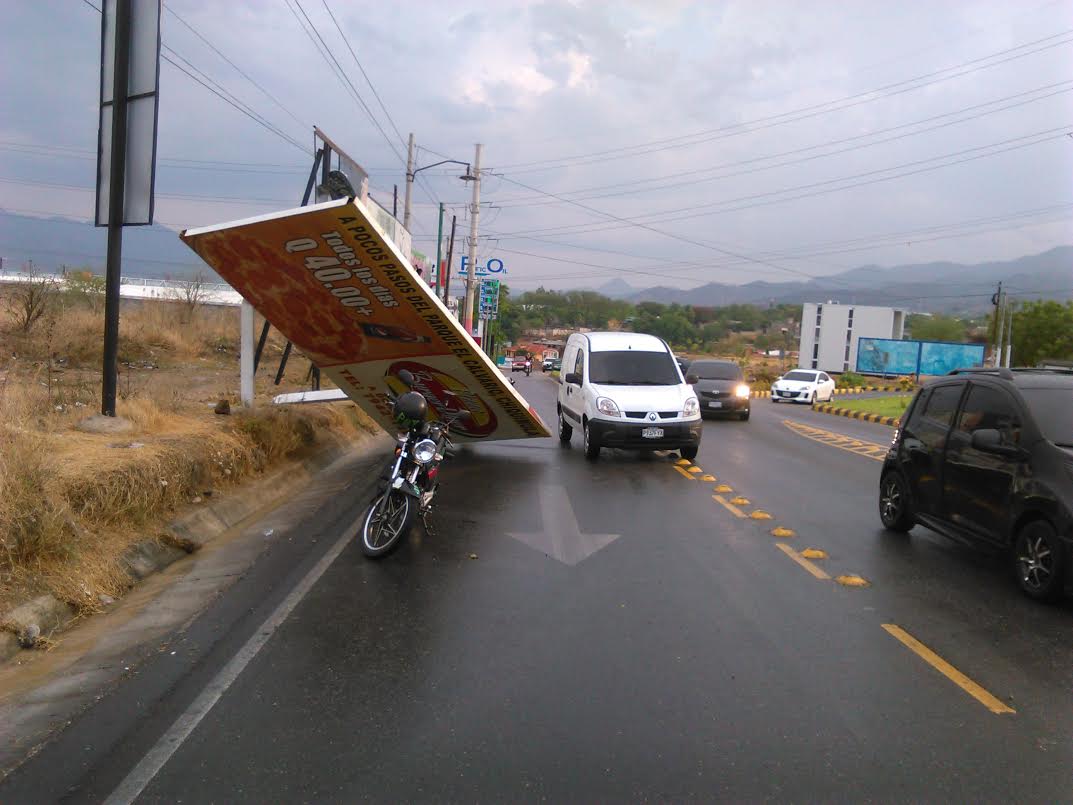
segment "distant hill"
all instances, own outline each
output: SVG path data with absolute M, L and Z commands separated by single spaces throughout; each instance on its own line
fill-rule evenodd
M 632 302 L 648 301 L 713 306 L 741 303 L 761 304 L 832 300 L 847 304 L 887 305 L 928 312 L 976 312 L 989 309 L 991 296 L 999 280 L 1019 298 L 1044 298 L 1073 299 L 1073 246 L 1061 246 L 1040 254 L 1009 260 L 966 265 L 948 262 L 904 265 L 891 267 L 864 266 L 826 277 L 800 282 L 756 282 L 739 285 L 712 283 L 686 290 L 659 286 L 641 290 L 627 297 Z
M 6 270 L 17 268 L 30 260 L 47 272 L 65 265 L 69 268 L 90 268 L 96 273 L 104 273 L 107 231 L 86 222 L 60 217 L 33 217 L 0 210 L 0 253 Z M 123 272 L 125 276 L 155 278 L 188 278 L 201 271 L 209 281 L 219 281 L 217 275 L 180 241 L 176 232 L 158 225 L 143 227 L 126 227 L 123 240 Z

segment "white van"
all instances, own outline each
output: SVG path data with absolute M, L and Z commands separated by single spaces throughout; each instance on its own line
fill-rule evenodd
M 686 383 L 669 347 L 663 340 L 651 335 L 622 332 L 591 332 L 571 335 L 564 349 L 557 408 L 560 441 L 568 444 L 576 427 L 582 430 L 587 458 L 596 459 L 602 447 L 633 449 L 678 449 L 684 458 L 694 459 L 698 452 L 702 430 L 698 400 L 692 387 Z

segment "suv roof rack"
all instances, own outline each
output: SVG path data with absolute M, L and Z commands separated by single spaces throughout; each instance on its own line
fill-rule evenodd
M 1003 367 L 975 367 L 973 368 L 956 369 L 946 373 L 950 375 L 969 374 L 974 373 L 995 375 L 1004 379 L 1013 380 L 1013 375 L 1010 369 Z

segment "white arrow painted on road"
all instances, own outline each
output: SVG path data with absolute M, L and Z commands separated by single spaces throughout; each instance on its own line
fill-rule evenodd
M 574 566 L 619 538 L 620 534 L 586 534 L 581 532 L 566 489 L 561 486 L 540 486 L 539 491 L 540 509 L 544 527 L 541 532 L 507 533 L 513 538 L 567 565 Z

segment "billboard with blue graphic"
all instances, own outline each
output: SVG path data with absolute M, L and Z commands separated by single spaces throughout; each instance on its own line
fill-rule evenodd
M 964 343 L 903 340 L 875 338 L 859 338 L 856 371 L 861 374 L 878 375 L 941 375 L 957 369 L 978 367 L 984 364 L 985 345 Z

